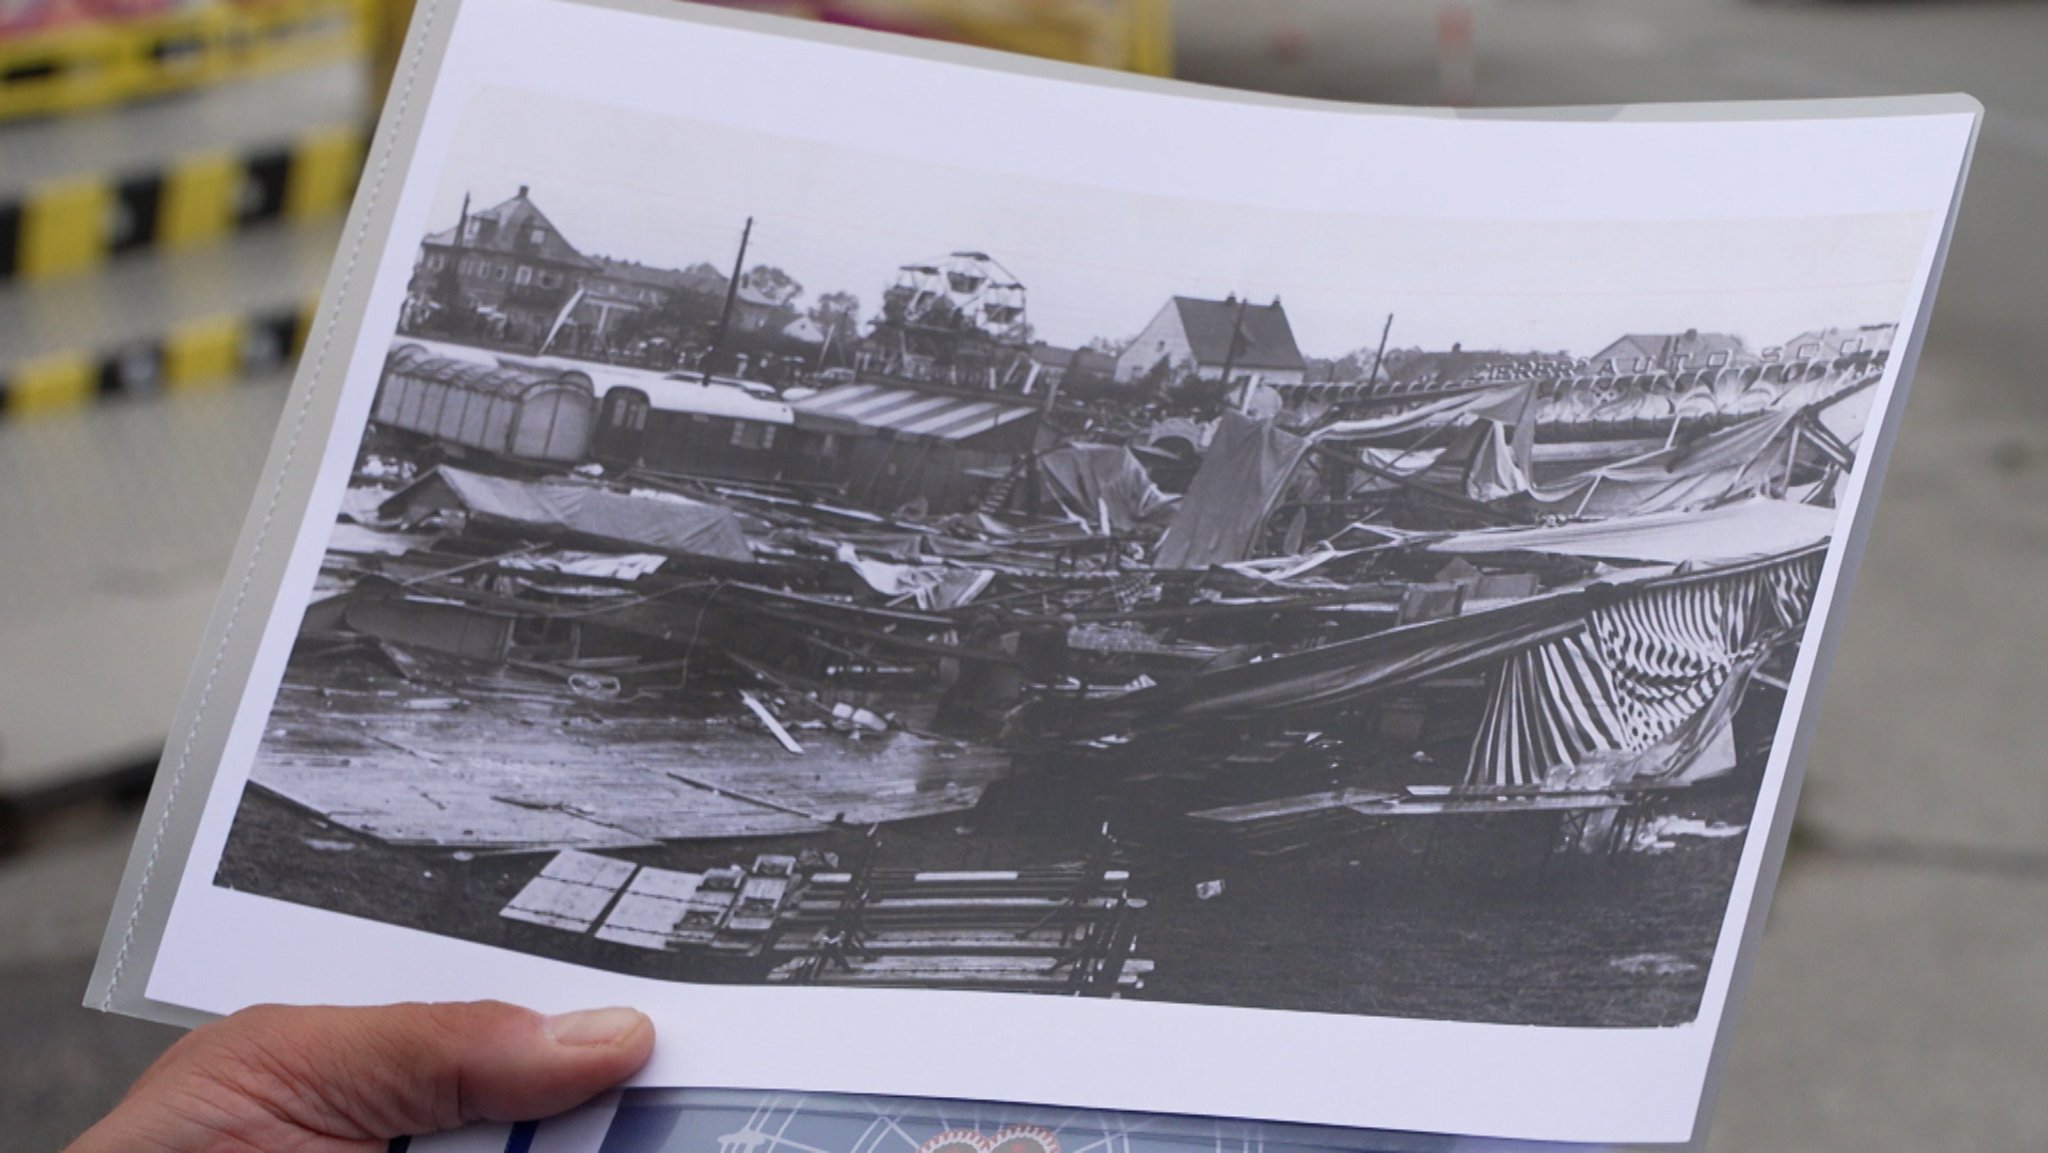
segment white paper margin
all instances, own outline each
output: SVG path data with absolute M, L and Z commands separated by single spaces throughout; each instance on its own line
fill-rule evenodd
M 1382 211 L 1443 218 L 1632 219 L 1923 211 L 1931 218 L 1919 286 L 1900 314 L 1900 348 L 1908 343 L 1973 122 L 1966 114 L 1825 122 L 1562 124 L 1363 116 L 1356 112 L 1171 99 L 1151 92 L 1065 85 L 940 62 L 849 53 L 816 44 L 554 0 L 497 0 L 463 5 L 417 139 L 319 477 L 210 794 L 146 991 L 154 1001 L 220 1014 L 261 1001 L 348 1003 L 497 996 L 549 1010 L 632 1002 L 655 1015 L 663 1043 L 636 1083 L 797 1089 L 1036 1102 L 1560 1141 L 1676 1143 L 1689 1139 L 1767 838 L 1748 839 L 1697 1024 L 1667 1029 L 1558 1029 L 959 992 L 692 986 L 615 975 L 215 888 L 210 883 L 338 508 L 452 131 L 469 97 L 490 82 L 989 169 L 1044 174 L 1085 173 L 1090 181 L 1135 190 L 1313 210 Z M 1802 648 L 1752 829 L 1772 827 L 1818 646 L 1813 628 Z M 1847 545 L 1843 531 L 1830 551 L 1811 620 L 1826 620 Z M 1866 497 L 1867 457 L 1840 502 L 1844 531 Z M 1881 414 L 1897 390 L 1897 357 L 1873 402 Z M 752 83 L 764 75 L 806 77 L 790 92 Z M 1616 162 L 1585 166 L 1585 132 Z M 1512 204 L 1500 201 L 1500 173 L 1517 173 Z M 1680 163 L 1693 177 L 1678 187 L 1658 173 Z

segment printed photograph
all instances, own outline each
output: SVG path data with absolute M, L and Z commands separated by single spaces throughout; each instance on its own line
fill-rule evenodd
M 686 983 L 968 990 L 1527 1025 L 1647 1029 L 1696 1019 L 1814 605 L 1930 222 L 1918 214 L 1762 219 L 1465 220 L 1320 213 L 1127 191 L 1074 172 L 982 171 L 911 158 L 881 142 L 787 138 L 492 89 L 466 110 L 424 229 L 401 240 L 411 270 L 396 327 L 359 352 L 382 365 L 349 485 L 214 881 L 217 886 L 603 970 Z

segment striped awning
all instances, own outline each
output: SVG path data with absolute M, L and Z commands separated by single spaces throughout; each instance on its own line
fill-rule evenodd
M 1692 761 L 1732 718 L 1747 679 L 1771 644 L 1804 628 L 1818 584 L 1824 554 L 1817 546 L 1789 559 L 1747 567 L 1731 574 L 1676 578 L 1634 591 L 1591 610 L 1582 628 L 1511 653 L 1495 675 L 1468 766 L 1465 784 L 1492 786 L 1544 785 L 1562 770 L 1603 758 L 1650 752 L 1664 762 L 1646 767 L 1653 776 L 1687 779 L 1704 769 L 1726 770 L 1734 762 L 1704 767 Z
M 987 398 L 949 393 L 934 393 L 901 386 L 856 383 L 841 385 L 792 403 L 798 428 L 837 432 L 870 432 L 885 436 L 961 442 L 1033 415 L 1037 406 L 1007 397 Z

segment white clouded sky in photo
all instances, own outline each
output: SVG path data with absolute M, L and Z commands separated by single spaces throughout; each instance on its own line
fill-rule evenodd
M 1624 332 L 1730 331 L 1761 348 L 1813 327 L 1897 320 L 1930 221 L 1913 213 L 1773 220 L 1598 221 L 1445 221 L 1283 210 L 1203 200 L 1200 187 L 1173 199 L 1090 184 L 1088 171 L 1047 172 L 1038 180 L 912 161 L 847 146 L 763 136 L 696 121 L 581 105 L 495 88 L 469 107 L 434 202 L 433 228 L 454 224 L 465 192 L 482 209 L 529 185 L 534 201 L 583 252 L 675 268 L 705 261 L 728 270 L 746 216 L 756 220 L 747 262 L 778 265 L 806 286 L 805 302 L 828 290 L 853 291 L 870 315 L 900 265 L 964 249 L 988 252 L 1027 285 L 1030 316 L 1040 338 L 1067 345 L 1137 333 L 1170 295 L 1282 297 L 1305 354 L 1331 357 L 1376 343 L 1386 315 L 1394 314 L 1391 346 L 1531 349 L 1590 354 Z

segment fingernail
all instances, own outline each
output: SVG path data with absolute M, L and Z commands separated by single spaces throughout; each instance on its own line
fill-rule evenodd
M 581 1047 L 597 1047 L 618 1043 L 641 1025 L 646 1019 L 637 1011 L 626 1008 L 606 1008 L 560 1014 L 543 1018 L 543 1030 L 552 1041 L 559 1045 Z

